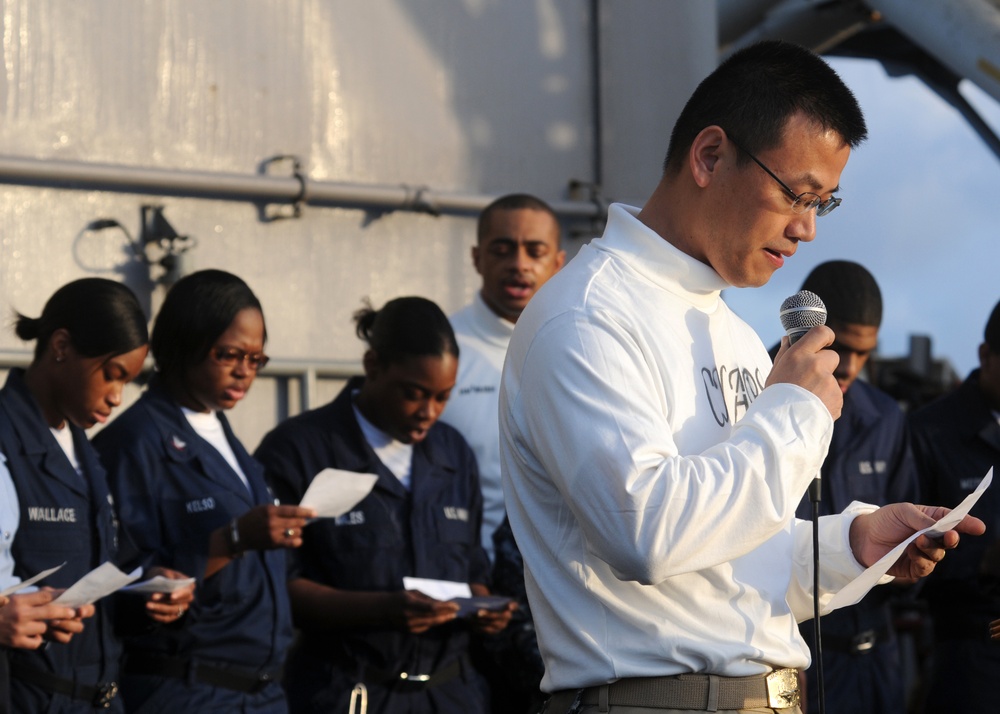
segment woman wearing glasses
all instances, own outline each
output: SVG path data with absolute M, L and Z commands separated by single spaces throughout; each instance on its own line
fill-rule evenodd
M 241 278 L 215 269 L 187 275 L 171 288 L 155 321 L 151 342 L 157 372 L 140 400 L 94 439 L 107 468 L 123 528 L 141 549 L 148 563 L 181 570 L 198 578 L 196 598 L 189 613 L 171 626 L 129 633 L 122 692 L 128 712 L 193 711 L 285 712 L 286 705 L 278 677 L 292 634 L 283 549 L 301 546 L 301 530 L 313 511 L 295 506 L 276 506 L 263 479 L 262 470 L 236 438 L 222 412 L 234 407 L 246 394 L 267 358 L 263 351 L 266 333 L 261 304 Z

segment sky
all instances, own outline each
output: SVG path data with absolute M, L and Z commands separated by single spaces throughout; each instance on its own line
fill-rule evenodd
M 763 288 L 726 290 L 724 297 L 731 307 L 752 326 L 769 347 L 783 335 L 777 313 L 781 301 L 798 290 L 811 269 L 826 260 L 843 259 L 861 263 L 873 273 L 882 290 L 884 309 L 877 353 L 885 358 L 908 355 L 910 335 L 926 335 L 932 338 L 932 357 L 948 359 L 961 378 L 978 365 L 977 352 L 989 314 L 1000 298 L 1000 201 L 997 196 L 1000 179 L 1000 161 L 956 110 L 914 77 L 889 77 L 878 62 L 830 57 L 830 63 L 856 94 L 870 128 L 868 141 L 854 151 L 841 178 L 843 205 L 818 221 L 816 241 L 802 245 Z M 1000 104 L 971 84 L 962 89 L 995 131 L 1000 132 Z

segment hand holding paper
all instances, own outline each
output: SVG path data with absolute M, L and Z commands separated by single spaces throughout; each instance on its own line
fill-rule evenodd
M 413 634 L 420 634 L 434 627 L 454 620 L 457 616 L 459 606 L 455 602 L 437 599 L 426 594 L 420 590 L 413 590 L 407 589 L 393 594 L 398 608 L 395 619 L 397 624 Z
M 84 629 L 80 618 L 93 615 L 93 608 L 78 613 L 75 609 L 51 604 L 56 595 L 53 591 L 41 590 L 33 592 L 0 597 L 0 646 L 24 649 L 36 649 L 43 644 L 43 638 L 54 639 L 61 642 L 68 642 L 73 633 L 51 630 L 52 621 L 67 623 L 66 628 L 76 631 Z
M 337 517 L 349 511 L 370 493 L 378 479 L 376 474 L 360 473 L 331 468 L 325 468 L 314 477 L 301 500 L 300 506 L 314 508 L 319 517 Z
M 68 607 L 78 607 L 91 604 L 131 583 L 139 578 L 142 573 L 142 568 L 137 568 L 129 574 L 125 574 L 110 562 L 105 562 L 90 572 L 65 591 L 55 600 L 54 604 L 64 605 Z
M 945 551 L 958 546 L 959 534 L 980 535 L 985 531 L 985 525 L 980 519 L 966 515 L 992 481 L 992 467 L 974 492 L 953 510 L 941 507 L 917 506 L 910 504 L 892 504 L 856 518 L 852 524 L 850 534 L 852 550 L 860 563 L 870 565 L 864 573 L 838 592 L 827 605 L 828 610 L 856 603 L 886 574 L 909 578 L 925 577 L 945 555 Z

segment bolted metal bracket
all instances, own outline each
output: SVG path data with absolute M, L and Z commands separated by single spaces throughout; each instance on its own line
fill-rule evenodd
M 299 191 L 288 204 L 272 203 L 257 203 L 258 215 L 259 220 L 265 223 L 288 219 L 296 219 L 301 217 L 308 190 L 307 180 L 301 169 L 301 162 L 297 156 L 284 154 L 271 157 L 262 161 L 258 167 L 258 174 L 265 175 L 272 175 L 272 170 L 277 166 L 288 166 L 291 170 L 291 176 L 299 182 Z

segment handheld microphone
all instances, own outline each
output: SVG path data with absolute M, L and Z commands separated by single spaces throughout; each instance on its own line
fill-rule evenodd
M 792 345 L 814 326 L 825 324 L 827 319 L 827 309 L 821 298 L 813 292 L 806 290 L 802 290 L 784 300 L 780 307 L 779 317 Z M 821 479 L 817 476 L 809 487 L 810 500 L 815 504 L 820 501 L 821 493 Z
M 790 344 L 793 344 L 814 326 L 825 324 L 827 319 L 827 310 L 822 300 L 813 292 L 806 290 L 802 290 L 784 300 L 780 307 L 779 316 L 783 327 L 789 337 Z

